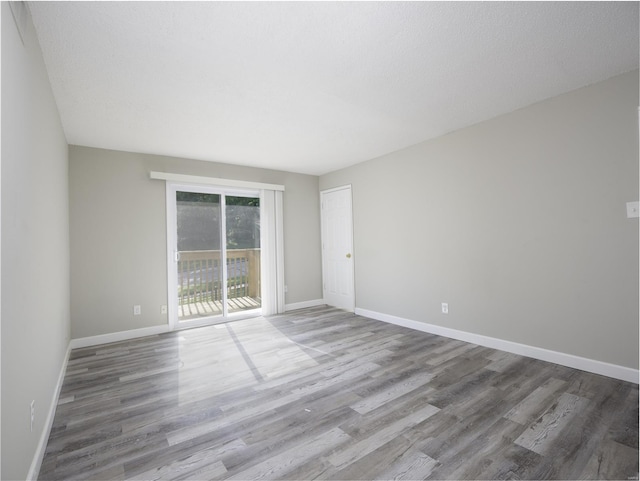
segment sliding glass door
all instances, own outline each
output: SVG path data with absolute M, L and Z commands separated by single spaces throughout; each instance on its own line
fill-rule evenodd
M 170 258 L 175 268 L 170 270 L 169 282 L 170 305 L 174 327 L 184 327 L 225 321 L 230 318 L 245 315 L 260 314 L 261 303 L 260 197 L 258 192 L 199 188 L 188 186 L 171 186 L 167 212 L 176 220 L 168 224 L 175 227 L 175 233 L 168 232 L 170 239 Z

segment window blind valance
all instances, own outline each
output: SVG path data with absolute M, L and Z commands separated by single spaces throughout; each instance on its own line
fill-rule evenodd
M 209 185 L 240 188 L 261 190 L 284 191 L 285 187 L 284 185 L 264 183 L 210 177 L 161 172 L 151 171 L 150 176 L 151 179 L 168 181 L 172 182 L 205 185 Z

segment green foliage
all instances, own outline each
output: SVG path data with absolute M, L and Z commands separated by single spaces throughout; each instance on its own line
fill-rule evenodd
M 259 206 L 260 199 L 253 197 L 247 197 L 227 196 L 225 199 L 226 207 L 227 248 L 234 249 L 255 248 L 260 247 L 260 215 Z
M 221 200 L 220 195 L 177 191 L 176 195 L 178 214 L 178 250 L 182 251 L 191 250 L 220 250 L 220 226 Z M 225 196 L 226 207 L 225 211 L 227 248 L 232 249 L 260 248 L 260 199 L 255 197 Z
M 216 194 L 199 193 L 191 192 L 187 192 L 177 191 L 176 194 L 176 200 L 179 202 L 187 202 L 210 203 L 214 203 L 212 204 L 220 203 L 220 195 Z
M 255 207 L 259 207 L 260 203 L 260 199 L 253 197 L 244 197 L 226 196 L 226 205 L 244 206 Z
M 179 202 L 215 203 L 220 203 L 220 195 L 216 194 L 177 191 L 176 194 L 176 200 Z M 253 197 L 225 196 L 226 205 L 259 207 L 261 199 Z

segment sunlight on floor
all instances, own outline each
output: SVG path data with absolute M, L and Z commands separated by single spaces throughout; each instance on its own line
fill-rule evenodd
M 319 365 L 312 357 L 263 317 L 260 317 L 183 331 L 180 337 L 179 346 L 180 367 L 178 371 L 179 383 L 179 404 L 194 402 L 211 396 L 213 392 L 218 394 L 246 387 L 252 387 L 269 380 L 303 369 Z M 269 343 L 270 349 L 265 351 L 264 343 Z M 215 340 L 216 350 L 212 352 L 212 345 Z M 202 379 L 202 383 L 194 382 L 198 379 Z

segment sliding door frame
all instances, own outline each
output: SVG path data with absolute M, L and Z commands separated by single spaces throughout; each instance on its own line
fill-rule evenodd
M 263 202 L 263 190 L 201 184 L 166 182 L 167 252 L 167 267 L 168 321 L 170 330 L 177 330 L 223 323 L 230 321 L 260 316 L 263 308 L 228 313 L 227 292 L 228 274 L 227 267 L 226 196 L 260 198 L 260 217 L 264 215 Z M 178 297 L 176 289 L 178 280 L 177 265 L 177 205 L 176 196 L 177 192 L 188 192 L 220 195 L 220 229 L 221 233 L 220 246 L 220 265 L 222 269 L 222 300 L 223 310 L 221 315 L 215 315 L 183 321 L 178 320 Z M 261 227 L 261 251 L 263 247 L 263 236 Z M 261 278 L 264 272 L 261 268 Z

